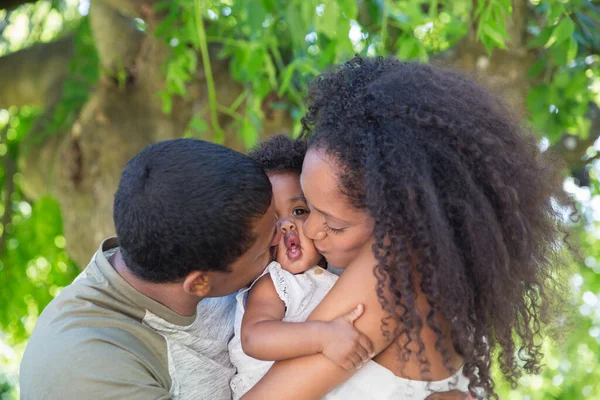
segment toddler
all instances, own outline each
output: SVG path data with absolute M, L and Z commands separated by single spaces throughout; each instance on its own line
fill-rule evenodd
M 309 212 L 300 185 L 299 179 L 306 148 L 304 142 L 279 135 L 265 141 L 251 152 L 250 156 L 263 166 L 271 182 L 275 207 L 282 236 L 273 254 L 275 259 L 249 288 L 238 293 L 234 330 L 234 337 L 229 344 L 231 362 L 236 366 L 237 372 L 230 382 L 234 400 L 239 399 L 258 382 L 275 361 L 322 353 L 336 364 L 346 369 L 357 368 L 369 359 L 373 350 L 370 340 L 354 328 L 353 323 L 363 312 L 363 306 L 359 305 L 352 311 L 330 322 L 310 321 L 305 320 L 336 282 L 337 276 L 323 268 L 326 264 L 314 245 L 303 233 L 303 224 Z

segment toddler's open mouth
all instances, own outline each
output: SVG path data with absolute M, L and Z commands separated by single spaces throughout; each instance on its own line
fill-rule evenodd
M 284 243 L 286 247 L 287 251 L 286 252 L 287 256 L 291 261 L 295 261 L 299 259 L 302 255 L 302 251 L 301 250 L 299 237 L 297 232 L 292 231 L 285 234 L 284 237 Z

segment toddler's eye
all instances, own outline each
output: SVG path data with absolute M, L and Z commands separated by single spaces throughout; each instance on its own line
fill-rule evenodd
M 309 212 L 309 211 L 303 208 L 297 208 L 292 211 L 292 215 L 297 217 L 303 215 L 308 214 Z

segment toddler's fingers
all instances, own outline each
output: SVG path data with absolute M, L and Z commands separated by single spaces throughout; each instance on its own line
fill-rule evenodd
M 371 340 L 365 335 L 361 333 L 361 336 L 359 340 L 360 345 L 367 350 L 370 359 L 371 358 L 373 357 L 374 350 L 374 347 Z
M 363 304 L 358 304 L 354 309 L 344 315 L 343 317 L 346 321 L 351 323 L 353 324 L 355 320 L 359 318 L 363 313 L 364 312 L 364 308 Z
M 356 369 L 355 364 L 350 360 L 348 359 L 343 363 L 342 368 L 343 368 L 347 371 L 351 371 L 355 369 Z
M 361 357 L 356 353 L 352 353 L 348 358 L 353 365 L 353 369 L 354 369 L 358 370 L 362 365 L 363 363 Z
M 363 347 L 361 344 L 357 345 L 356 351 L 362 362 L 365 362 L 369 360 L 369 354 L 368 350 Z

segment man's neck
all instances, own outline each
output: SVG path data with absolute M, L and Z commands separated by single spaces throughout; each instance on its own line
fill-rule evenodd
M 110 263 L 118 274 L 134 288 L 144 295 L 164 305 L 176 313 L 186 317 L 194 315 L 198 304 L 202 298 L 188 294 L 184 292 L 181 284 L 175 283 L 164 283 L 164 284 L 148 282 L 138 277 L 132 273 L 123 260 L 122 255 L 119 248 L 109 260 Z

